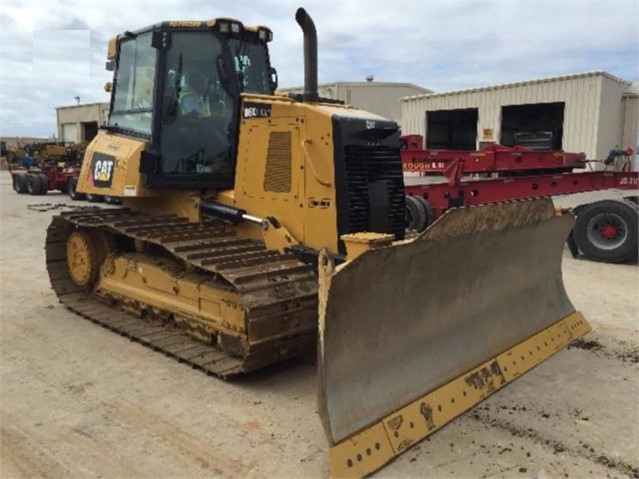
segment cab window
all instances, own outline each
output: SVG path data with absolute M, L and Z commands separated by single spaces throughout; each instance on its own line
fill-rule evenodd
M 215 174 L 223 177 L 232 174 L 231 147 L 229 132 L 234 116 L 234 103 L 232 97 L 222 86 L 218 66 L 223 56 L 223 44 L 219 37 L 211 32 L 173 32 L 165 61 L 163 101 L 164 108 L 161 127 L 160 145 L 162 160 L 162 173 L 170 175 L 191 174 Z
M 234 61 L 235 70 L 237 75 L 243 92 L 272 95 L 271 87 L 270 76 L 268 65 L 268 54 L 266 45 L 255 40 L 245 39 L 231 39 L 229 42 L 230 51 Z
M 151 135 L 153 115 L 153 103 L 154 87 L 157 57 L 157 51 L 151 45 L 151 31 L 120 43 L 120 53 L 115 77 L 113 105 L 108 124 L 112 126 L 133 130 L 143 134 Z

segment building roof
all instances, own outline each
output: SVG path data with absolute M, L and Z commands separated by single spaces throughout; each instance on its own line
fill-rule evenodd
M 626 96 L 639 96 L 639 81 L 634 81 L 627 90 L 625 90 L 623 95 Z
M 94 102 L 92 103 L 88 103 L 62 106 L 56 107 L 56 110 L 64 109 L 79 108 L 98 105 L 107 107 L 110 105 L 109 102 Z
M 602 76 L 616 82 L 630 86 L 631 82 L 621 79 L 603 71 L 588 72 L 566 75 L 545 78 L 533 80 L 501 84 L 490 86 L 436 93 L 424 94 L 409 96 L 399 99 L 402 101 L 410 101 L 427 97 L 431 98 L 445 96 L 479 92 L 502 89 L 554 82 L 567 81 L 580 78 Z
M 335 82 L 319 84 L 317 88 L 322 88 L 339 86 L 352 87 L 408 87 L 427 93 L 432 93 L 432 90 L 407 82 L 390 82 L 368 81 L 337 81 Z M 296 86 L 298 87 L 278 88 L 279 91 L 289 92 L 292 91 L 303 90 L 304 86 Z

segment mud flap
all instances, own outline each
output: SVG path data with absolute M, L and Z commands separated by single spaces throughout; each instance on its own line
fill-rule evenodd
M 575 220 L 570 214 L 557 216 L 550 198 L 450 210 L 416 239 L 367 252 L 335 269 L 327 255 L 320 257 L 319 358 L 319 411 L 331 448 L 329 457 L 332 476 L 355 477 L 371 473 L 427 435 L 589 330 L 588 324 L 574 308 L 566 294 L 561 275 L 562 248 Z

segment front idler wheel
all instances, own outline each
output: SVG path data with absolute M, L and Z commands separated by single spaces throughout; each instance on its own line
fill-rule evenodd
M 97 231 L 81 230 L 76 230 L 70 234 L 67 240 L 66 255 L 68 272 L 72 281 L 79 286 L 88 288 L 94 284 L 99 275 L 100 267 L 108 252 L 108 243 L 103 234 Z

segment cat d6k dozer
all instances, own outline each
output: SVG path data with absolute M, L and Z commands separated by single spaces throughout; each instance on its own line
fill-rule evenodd
M 317 39 L 312 19 L 300 8 L 295 16 L 304 33 L 305 81 L 303 94 L 277 94 L 277 72 L 270 66 L 268 46 L 273 34 L 267 27 L 248 27 L 233 19 L 165 22 L 119 35 L 108 43 L 108 64 L 114 72 L 109 120 L 87 148 L 77 189 L 84 193 L 122 198 L 122 209 L 81 209 L 54 217 L 47 233 L 46 260 L 52 285 L 61 302 L 80 315 L 208 373 L 228 378 L 319 348 L 320 413 L 330 445 L 331 472 L 337 476 L 360 476 L 371 472 L 588 330 L 588 325 L 567 299 L 561 276 L 562 248 L 574 218 L 556 214 L 550 199 L 452 209 L 416 238 L 405 239 L 405 201 L 398 125 L 389 120 L 317 95 Z

